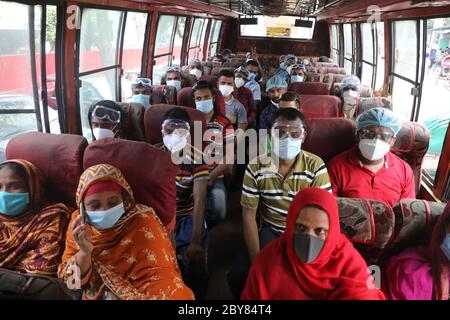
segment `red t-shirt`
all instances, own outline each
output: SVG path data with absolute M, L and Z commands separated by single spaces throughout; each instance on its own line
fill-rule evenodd
M 360 198 L 385 201 L 393 207 L 400 199 L 407 198 L 415 198 L 415 185 L 413 173 L 411 167 L 405 162 L 394 154 L 390 152 L 385 156 L 385 166 L 375 173 L 364 167 L 358 158 L 357 149 L 356 147 L 348 151 L 344 152 L 330 160 L 327 166 L 331 182 L 334 195 L 338 197 L 355 198 Z

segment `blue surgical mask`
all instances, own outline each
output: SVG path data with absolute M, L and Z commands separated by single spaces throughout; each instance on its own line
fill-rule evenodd
M 180 91 L 182 89 L 181 85 L 181 81 L 179 80 L 167 80 L 166 82 L 168 86 L 172 86 L 176 88 L 177 91 Z
M 297 83 L 302 82 L 304 81 L 304 77 L 302 76 L 296 75 L 292 75 L 291 78 L 291 83 Z
M 88 217 L 89 223 L 97 229 L 108 229 L 114 226 L 124 213 L 125 211 L 123 202 L 118 205 L 114 207 L 104 211 L 85 211 Z
M 273 146 L 273 151 L 280 159 L 285 160 L 291 160 L 295 158 L 301 151 L 302 141 L 301 139 L 292 139 L 291 137 L 287 137 L 287 138 L 281 140 L 275 139 L 273 139 L 272 148 Z
M 443 252 L 449 261 L 450 263 L 450 234 L 447 234 L 447 235 L 440 247 Z
M 23 213 L 23 212 L 28 205 L 30 200 L 29 199 L 29 193 L 16 193 L 0 192 L 0 213 L 4 215 L 13 217 L 18 216 Z
M 249 72 L 249 73 L 248 77 L 247 77 L 249 81 L 252 81 L 256 79 L 257 74 Z
M 138 103 L 143 105 L 145 109 L 149 108 L 150 106 L 150 96 L 148 95 L 140 94 L 136 94 L 131 97 L 131 103 Z
M 196 109 L 202 112 L 202 113 L 206 114 L 210 113 L 213 109 L 214 108 L 214 104 L 212 99 L 210 99 L 208 100 L 196 101 Z

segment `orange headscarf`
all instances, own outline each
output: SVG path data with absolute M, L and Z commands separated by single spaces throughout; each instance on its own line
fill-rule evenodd
M 103 293 L 107 290 L 120 299 L 194 299 L 193 293 L 182 281 L 174 250 L 162 224 L 154 212 L 152 208 L 135 203 L 132 191 L 119 169 L 109 165 L 102 164 L 88 168 L 81 177 L 77 192 L 77 204 L 83 211 L 83 200 L 86 192 L 92 184 L 102 181 L 112 181 L 121 186 L 123 190 L 125 213 L 111 229 L 98 230 L 87 223 L 87 228 L 93 245 L 92 260 L 93 271 L 85 288 L 83 296 L 84 299 L 101 299 Z M 71 222 L 67 235 L 66 249 L 63 256 L 63 262 L 59 269 L 58 276 L 67 282 L 72 273 L 68 271 L 70 265 L 76 263 L 76 255 L 79 249 L 73 238 Z M 79 214 L 78 210 L 72 214 L 72 223 Z
M 70 213 L 69 209 L 63 204 L 57 204 L 49 205 L 44 198 L 44 180 L 39 170 L 30 162 L 23 160 L 11 160 L 1 163 L 14 163 L 19 165 L 24 168 L 27 174 L 27 180 L 30 203 L 22 214 L 16 217 L 11 217 L 0 215 L 0 267 L 12 270 L 17 270 L 47 275 L 55 275 L 64 249 L 66 229 L 69 221 Z
M 366 263 L 347 238 L 340 231 L 338 207 L 336 200 L 329 192 L 319 188 L 306 188 L 299 192 L 289 207 L 286 232 L 263 249 L 253 262 L 242 297 L 242 299 L 255 299 L 259 300 L 276 299 L 290 299 L 307 300 L 311 299 L 326 300 L 350 300 L 365 299 L 374 300 L 385 299 L 381 290 L 369 288 L 372 284 Z M 323 247 L 318 256 L 312 263 L 304 263 L 298 257 L 295 251 L 293 242 L 297 217 L 303 208 L 310 205 L 320 207 L 329 217 L 329 231 Z

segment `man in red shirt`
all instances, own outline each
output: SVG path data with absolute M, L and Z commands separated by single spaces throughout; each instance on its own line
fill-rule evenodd
M 415 198 L 415 186 L 413 174 L 411 167 L 397 156 L 390 152 L 390 148 L 394 145 L 396 136 L 400 130 L 401 126 L 400 120 L 392 111 L 382 108 L 376 108 L 367 111 L 360 115 L 356 121 L 357 135 L 357 146 L 333 158 L 328 164 L 328 169 L 334 195 L 340 197 L 361 198 L 385 201 L 393 206 L 402 198 Z

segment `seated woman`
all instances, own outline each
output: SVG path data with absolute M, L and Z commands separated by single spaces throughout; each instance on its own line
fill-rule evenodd
M 152 208 L 135 203 L 132 190 L 119 170 L 112 166 L 103 164 L 90 167 L 81 176 L 76 196 L 79 209 L 73 213 L 71 223 L 67 234 L 66 247 L 63 257 L 63 261 L 58 270 L 58 276 L 71 288 L 83 287 L 83 299 L 193 299 L 193 293 L 182 281 L 174 250 L 161 222 L 156 215 Z
M 0 164 L 0 268 L 29 273 L 51 276 L 55 276 L 63 254 L 66 229 L 70 219 L 70 211 L 64 204 L 52 204 L 44 199 L 44 182 L 42 176 L 36 167 L 28 161 L 22 160 L 10 160 Z
M 245 300 L 267 300 L 271 299 L 288 300 L 294 299 L 303 300 L 316 299 L 323 300 L 364 299 L 371 299 L 375 300 L 384 299 L 383 293 L 377 289 L 370 289 L 373 285 L 373 280 L 368 271 L 366 263 L 351 243 L 340 231 L 338 208 L 336 200 L 330 193 L 320 188 L 306 188 L 299 192 L 295 197 L 288 211 L 286 232 L 281 236 L 266 246 L 254 260 L 241 298 Z
M 433 230 L 431 242 L 428 246 L 415 247 L 407 249 L 398 255 L 392 258 L 388 263 L 385 274 L 385 291 L 389 299 L 396 300 L 449 300 L 449 289 L 450 281 L 449 277 L 450 265 L 450 203 L 448 203 L 442 215 L 438 220 Z
M 88 120 L 92 133 L 93 141 L 105 138 L 125 138 L 124 133 L 124 123 L 127 123 L 127 115 L 116 102 L 108 100 L 104 100 L 92 104 L 88 111 Z

